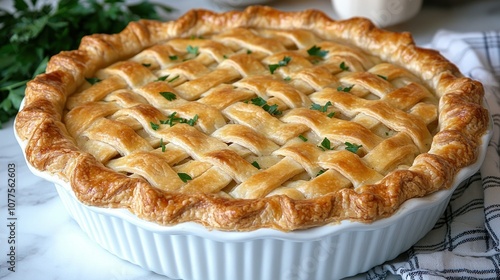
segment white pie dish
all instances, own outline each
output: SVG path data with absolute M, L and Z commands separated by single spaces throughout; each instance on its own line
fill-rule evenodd
M 480 153 L 476 162 L 460 171 L 455 178 L 451 188 L 437 192 L 422 198 L 416 198 L 406 201 L 393 216 L 367 224 L 345 221 L 339 224 L 322 226 L 310 229 L 287 232 L 268 229 L 262 229 L 246 232 L 229 232 L 207 229 L 197 223 L 184 223 L 168 227 L 142 220 L 124 209 L 111 209 L 85 206 L 77 199 L 68 183 L 52 175 L 37 170 L 27 163 L 31 171 L 36 175 L 54 183 L 65 208 L 89 237 L 114 255 L 153 272 L 175 279 L 243 279 L 337 279 L 358 274 L 395 257 L 406 250 L 426 234 L 434 225 L 444 211 L 453 192 L 460 183 L 475 173 L 481 167 L 492 132 L 490 120 L 490 129 L 481 139 Z M 16 133 L 16 138 L 24 152 L 25 144 Z

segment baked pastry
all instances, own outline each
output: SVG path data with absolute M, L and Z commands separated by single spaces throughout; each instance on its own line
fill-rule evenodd
M 26 142 L 26 159 L 38 170 L 51 173 L 70 183 L 75 195 L 82 203 L 93 206 L 126 208 L 141 218 L 163 225 L 193 221 L 214 229 L 237 231 L 271 228 L 288 231 L 313 227 L 346 220 L 369 222 L 392 215 L 406 200 L 448 188 L 459 170 L 475 161 L 482 136 L 488 125 L 488 111 L 482 106 L 483 88 L 479 82 L 463 77 L 455 66 L 434 51 L 416 47 L 409 33 L 393 33 L 379 29 L 367 20 L 359 18 L 335 22 L 319 11 L 283 12 L 266 7 L 250 7 L 243 11 L 218 14 L 203 10 L 192 10 L 174 22 L 142 21 L 132 23 L 119 34 L 84 36 L 78 50 L 61 52 L 50 59 L 46 72 L 28 83 L 24 105 L 17 117 L 15 126 L 18 136 Z

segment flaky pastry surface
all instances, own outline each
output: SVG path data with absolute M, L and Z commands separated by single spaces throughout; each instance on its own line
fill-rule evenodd
M 481 138 L 488 126 L 488 112 L 482 105 L 483 89 L 480 83 L 462 76 L 456 67 L 434 51 L 417 47 L 409 34 L 386 32 L 364 19 L 333 21 L 319 11 L 283 12 L 265 7 L 249 7 L 244 11 L 219 14 L 195 9 L 175 21 L 163 22 L 142 20 L 131 24 L 117 35 L 93 35 L 83 38 L 78 50 L 62 52 L 51 59 L 46 72 L 28 83 L 24 107 L 17 117 L 15 128 L 20 138 L 26 141 L 26 158 L 33 166 L 69 182 L 77 198 L 86 205 L 126 208 L 139 217 L 163 225 L 194 221 L 214 229 L 241 231 L 270 228 L 288 231 L 324 225 L 346 219 L 369 222 L 392 215 L 404 201 L 448 188 L 459 169 L 476 161 Z

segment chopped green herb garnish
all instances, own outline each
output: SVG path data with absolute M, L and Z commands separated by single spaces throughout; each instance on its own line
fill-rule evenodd
M 250 100 L 252 104 L 262 107 L 263 105 L 267 104 L 266 100 L 264 100 L 264 99 L 260 97 L 255 97 L 257 98 L 254 98 Z
M 289 81 L 292 79 L 290 78 L 292 77 L 288 76 L 284 78 L 284 81 Z
M 194 47 L 190 45 L 188 45 L 186 49 L 188 53 L 196 55 L 198 55 L 199 47 Z
M 178 123 L 185 123 L 191 126 L 194 126 L 198 119 L 199 118 L 197 114 L 191 119 L 187 119 L 180 117 L 176 117 L 177 112 L 174 112 L 168 116 L 168 119 L 164 120 L 160 120 L 160 123 L 163 124 L 167 124 L 172 127 L 173 126 Z
M 315 45 L 314 46 L 307 50 L 308 54 L 311 56 L 316 56 L 324 58 L 328 53 L 330 51 L 326 50 L 322 50 L 320 49 L 322 48 Z
M 278 64 L 271 64 L 270 66 L 269 64 L 269 69 L 271 74 L 275 74 L 274 73 L 276 70 L 277 69 L 280 67 Z
M 193 118 L 186 121 L 187 124 L 191 126 L 194 126 L 198 119 L 199 118 L 197 114 L 193 117 Z
M 90 77 L 92 78 L 86 78 L 84 79 L 92 85 L 96 84 L 97 83 L 103 81 L 101 80 L 100 79 L 95 77 Z
M 226 59 L 228 58 L 228 55 L 223 55 L 223 58 Z
M 158 77 L 157 81 L 164 81 L 170 76 L 168 75 L 164 75 L 166 76 L 162 76 Z
M 358 145 L 347 142 L 345 142 L 346 147 L 345 149 L 353 153 L 357 153 L 357 152 L 362 146 L 363 145 Z
M 177 173 L 180 179 L 185 183 L 190 180 L 192 180 L 192 177 L 189 175 L 185 173 Z
M 160 126 L 158 124 L 151 122 L 150 121 L 151 128 L 156 131 L 158 129 L 159 129 Z
M 152 65 L 149 63 L 143 63 L 142 65 L 146 67 L 150 67 Z
M 160 92 L 161 95 L 166 99 L 170 101 L 171 101 L 176 99 L 176 95 L 174 93 L 170 92 Z
M 245 53 L 250 54 L 253 52 L 251 50 L 246 50 L 248 51 Z
M 173 78 L 167 81 L 169 82 L 169 83 L 174 81 L 180 77 L 178 74 L 177 76 L 176 76 Z
M 271 106 L 267 104 L 266 100 L 260 97 L 258 97 L 250 100 L 252 103 L 253 104 L 263 108 L 266 111 L 270 114 L 273 115 L 281 115 L 282 113 L 279 109 L 278 111 L 278 106 L 277 104 L 271 105 Z
M 258 169 L 262 169 L 261 168 L 257 161 L 253 161 L 251 164 Z
M 389 80 L 388 79 L 386 76 L 381 75 L 376 75 L 379 77 L 385 80 Z
M 280 66 L 284 66 L 289 65 L 287 64 L 291 61 L 291 57 L 286 56 L 278 63 Z
M 310 109 L 315 110 L 322 112 L 326 112 L 329 106 L 333 105 L 332 104 L 329 100 L 324 106 L 322 106 L 318 104 L 314 103 L 311 105 Z
M 336 112 L 330 112 L 327 116 L 327 117 L 332 118 L 334 117 L 335 113 Z
M 269 65 L 269 69 L 272 75 L 279 67 L 280 67 L 288 65 L 288 64 L 291 60 L 291 57 L 287 56 L 285 56 L 282 60 L 277 63 L 279 64 L 271 64 Z
M 302 141 L 307 142 L 308 140 L 305 136 L 301 135 L 298 136 Z
M 338 86 L 337 89 L 337 91 L 344 92 L 350 92 L 350 91 L 354 86 L 355 85 L 350 85 L 352 86 L 346 87 Z
M 172 60 L 177 60 L 178 58 L 178 56 L 177 55 L 176 55 L 169 56 L 169 59 Z
M 344 61 L 342 61 L 339 66 L 342 71 L 349 71 L 349 66 L 346 66 Z
M 279 110 L 278 109 L 278 105 L 276 104 L 270 106 L 266 104 L 267 105 L 262 106 L 262 108 L 268 112 L 270 114 L 276 116 L 276 115 L 280 115 L 283 113 Z
M 321 143 L 321 146 L 318 146 L 323 150 L 332 150 L 333 148 L 331 147 L 331 143 L 329 139 L 325 137 Z
M 160 141 L 160 145 L 162 152 L 165 152 L 166 148 L 164 141 L 163 143 L 163 138 L 161 138 Z
M 320 170 L 316 175 L 316 177 L 317 177 L 326 172 L 326 170 L 324 169 Z

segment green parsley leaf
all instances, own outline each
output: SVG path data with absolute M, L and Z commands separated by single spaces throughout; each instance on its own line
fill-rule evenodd
M 262 106 L 262 108 L 268 112 L 270 114 L 274 116 L 279 115 L 283 114 L 282 113 L 279 109 L 278 111 L 278 105 L 276 104 L 270 106 L 266 104 L 267 105 Z
M 263 105 L 267 104 L 266 100 L 264 100 L 264 99 L 260 97 L 255 97 L 257 98 L 254 98 L 250 100 L 252 104 L 262 107 Z
M 163 138 L 161 138 L 160 141 L 160 145 L 162 152 L 165 152 L 166 151 L 166 147 L 164 141 L 163 143 Z
M 195 46 L 197 47 L 190 46 L 192 45 L 188 45 L 186 49 L 189 54 L 198 55 L 199 51 L 199 47 Z
M 346 142 L 344 143 L 346 146 L 346 148 L 345 149 L 353 153 L 357 153 L 357 151 L 363 146 L 361 145 L 357 145 L 352 143 Z
M 171 92 L 160 92 L 160 93 L 163 97 L 169 101 L 175 100 L 177 98 L 175 94 Z
M 385 80 L 389 80 L 388 79 L 386 76 L 381 75 L 376 75 L 379 77 Z
M 270 73 L 273 74 L 274 74 L 274 72 L 281 66 L 278 64 L 272 64 L 268 66 L 269 68 Z
M 316 177 L 317 177 L 326 172 L 326 170 L 324 169 L 320 170 L 316 175 Z
M 342 71 L 349 71 L 349 66 L 346 66 L 344 61 L 342 61 L 339 66 Z
M 142 65 L 145 67 L 149 67 L 152 65 L 149 63 L 143 63 Z
M 282 113 L 279 109 L 278 111 L 278 106 L 277 104 L 271 105 L 271 106 L 267 104 L 267 101 L 260 97 L 257 97 L 250 100 L 252 103 L 253 104 L 263 108 L 266 111 L 270 114 L 273 115 L 281 115 Z
M 177 173 L 180 179 L 185 183 L 190 180 L 192 180 L 192 177 L 189 175 L 185 173 Z
M 158 130 L 160 126 L 158 124 L 151 122 L 150 121 L 151 128 L 156 131 L 157 130 Z
M 332 118 L 334 117 L 335 113 L 336 112 L 330 112 L 327 116 L 327 117 Z
M 164 75 L 166 76 L 162 76 L 158 77 L 157 81 L 164 81 L 170 76 L 168 75 Z
M 322 48 L 315 45 L 314 46 L 307 50 L 308 54 L 311 56 L 316 56 L 324 58 L 328 53 L 330 51 L 326 50 L 322 50 L 320 49 Z
M 291 60 L 291 57 L 287 56 L 284 56 L 284 58 L 276 64 L 271 64 L 268 66 L 271 74 L 275 74 L 273 73 L 280 67 L 288 65 L 288 64 Z
M 90 78 L 85 78 L 86 81 L 92 85 L 96 84 L 97 83 L 102 81 L 98 78 L 96 77 L 92 77 Z
M 353 84 L 352 86 L 346 87 L 339 86 L 337 87 L 337 91 L 342 92 L 350 92 L 350 91 L 354 86 Z
M 314 103 L 311 105 L 310 109 L 315 110 L 322 112 L 326 112 L 329 106 L 333 105 L 332 104 L 329 100 L 324 106 L 322 106 L 318 104 Z
M 178 123 L 185 123 L 191 126 L 194 126 L 198 119 L 198 115 L 197 114 L 191 119 L 187 119 L 180 117 L 176 117 L 177 112 L 174 112 L 168 116 L 168 119 L 164 120 L 160 120 L 160 123 L 163 124 L 167 124 L 171 127 Z
M 176 76 L 173 78 L 167 81 L 170 83 L 174 81 L 180 77 L 178 74 L 177 76 Z
M 198 119 L 198 115 L 196 114 L 193 118 L 186 121 L 187 124 L 191 126 L 194 126 L 196 122 Z
M 277 63 L 281 66 L 285 66 L 289 64 L 288 63 L 291 61 L 291 57 L 285 56 L 282 60 Z
M 288 76 L 284 78 L 284 81 L 291 81 L 291 77 L 289 76 Z
M 253 161 L 251 164 L 258 169 L 262 169 L 261 168 L 257 161 Z
M 325 137 L 321 143 L 321 146 L 318 146 L 323 150 L 333 150 L 332 146 L 331 148 L 331 143 L 329 139 Z
M 302 141 L 307 142 L 308 140 L 305 136 L 301 135 L 298 136 Z
M 250 54 L 253 52 L 251 50 L 246 50 L 248 51 L 245 53 Z
M 176 55 L 169 56 L 169 59 L 172 60 L 177 60 L 178 58 L 178 56 L 177 55 Z

